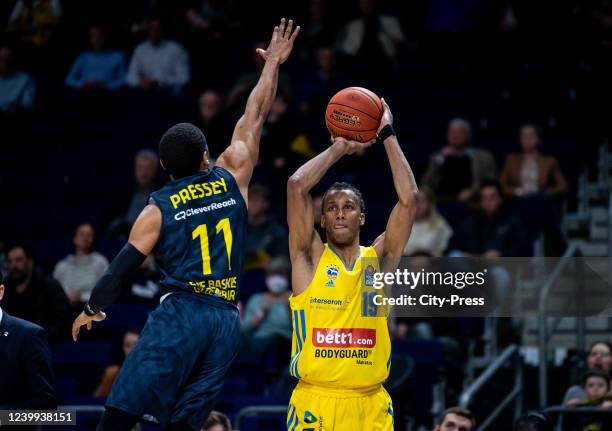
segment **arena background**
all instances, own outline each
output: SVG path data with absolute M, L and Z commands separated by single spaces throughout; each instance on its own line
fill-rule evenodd
M 327 1 L 265 2 L 237 1 L 40 1 L 34 2 L 38 12 L 27 18 L 28 1 L 4 1 L 0 6 L 1 41 L 0 98 L 0 269 L 9 276 L 5 253 L 16 243 L 32 249 L 36 268 L 51 277 L 58 262 L 74 251 L 73 239 L 77 226 L 88 222 L 96 232 L 93 249 L 111 260 L 125 241 L 132 198 L 140 188 L 135 176 L 135 157 L 143 148 L 155 151 L 161 134 L 173 124 L 187 120 L 203 128 L 213 159 L 227 146 L 257 69 L 254 49 L 258 42 L 267 43 L 271 29 L 281 16 L 293 18 L 304 27 L 291 58 L 282 68 L 277 101 L 262 136 L 260 158 L 253 180 L 259 213 L 254 215 L 241 303 L 244 310 L 251 296 L 266 291 L 265 271 L 286 271 L 285 180 L 301 164 L 330 144 L 324 121 L 325 104 L 336 91 L 348 86 L 364 86 L 384 97 L 392 109 L 399 141 L 420 183 L 432 155 L 446 145 L 448 122 L 461 117 L 471 124 L 471 146 L 491 151 L 501 173 L 507 154 L 520 151 L 519 128 L 526 123 L 541 127 L 542 153 L 555 157 L 570 188 L 553 200 L 556 237 L 550 238 L 551 226 L 541 227 L 537 215 L 508 198 L 507 207 L 529 227 L 529 245 L 521 255 L 560 256 L 573 244 L 587 255 L 608 256 L 608 147 L 611 123 L 612 6 L 606 0 L 543 1 L 421 0 L 409 2 Z M 396 405 L 396 429 L 431 429 L 442 408 L 458 404 L 463 390 L 507 348 L 521 349 L 523 366 L 522 411 L 561 404 L 565 390 L 578 379 L 585 366 L 586 341 L 609 338 L 608 322 L 586 325 L 586 338 L 577 336 L 575 321 L 563 326 L 563 336 L 552 342 L 546 405 L 539 398 L 537 324 L 512 320 L 458 319 L 404 322 L 410 331 L 394 340 L 396 356 L 390 391 Z M 122 362 L 121 343 L 125 330 L 141 328 L 148 312 L 157 302 L 157 275 L 153 262 L 126 285 L 120 303 L 108 309 L 108 319 L 75 344 L 69 342 L 69 323 L 79 308 L 79 298 L 56 316 L 64 328 L 51 341 L 59 405 L 103 405 L 103 397 L 92 397 L 107 366 Z M 245 406 L 286 405 L 293 383 L 288 374 L 289 342 L 280 336 L 262 352 L 255 348 L 237 358 L 216 408 L 234 419 Z M 349 181 L 364 192 L 367 219 L 361 243 L 369 243 L 382 231 L 396 198 L 383 148 L 373 146 L 365 155 L 344 158 L 325 178 L 319 190 L 338 180 Z M 123 84 L 134 48 L 147 38 L 147 24 L 160 19 L 165 37 L 177 41 L 189 55 L 187 81 L 145 89 Z M 108 50 L 123 52 L 126 71 L 112 89 L 66 81 L 75 59 L 90 48 L 90 27 L 103 28 Z M 499 368 L 469 406 L 481 422 L 512 389 L 516 365 Z M 391 25 L 368 25 L 360 48 L 350 24 L 370 8 L 391 18 L 401 31 L 387 34 Z M 471 216 L 470 204 L 439 201 L 438 209 L 455 231 Z M 284 413 L 259 414 L 243 421 L 241 430 L 283 430 Z M 34 98 L 13 97 L 15 70 L 34 89 Z M 141 193 L 168 180 L 160 168 L 140 182 Z M 490 429 L 512 429 L 513 409 L 507 407 Z M 92 429 L 97 413 L 81 414 L 80 429 Z M 427 325 L 433 336 L 422 338 L 416 333 L 417 323 Z M 144 165 L 152 155 L 140 152 Z

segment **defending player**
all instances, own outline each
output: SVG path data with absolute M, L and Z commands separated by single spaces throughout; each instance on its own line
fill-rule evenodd
M 161 163 L 173 180 L 150 196 L 150 200 L 134 224 L 128 242 L 99 281 L 84 311 L 74 322 L 72 331 L 75 342 L 81 325 L 91 329 L 92 322 L 106 318 L 102 310 L 116 299 L 121 281 L 130 271 L 137 268 L 151 252 L 155 252 L 163 272 L 162 286 L 164 291 L 161 304 L 150 316 L 138 343 L 126 360 L 108 398 L 105 411 L 98 430 L 129 431 L 143 414 L 153 415 L 166 430 L 198 430 L 209 414 L 221 388 L 224 376 L 236 354 L 240 335 L 239 317 L 236 304 L 243 262 L 247 217 L 247 189 L 258 155 L 262 127 L 275 98 L 279 67 L 289 56 L 300 28 L 293 29 L 293 22 L 283 20 L 275 29 L 267 50 L 257 50 L 266 61 L 259 81 L 249 97 L 244 114 L 236 125 L 230 146 L 219 156 L 215 167 L 210 168 L 207 144 L 204 135 L 194 125 L 182 123 L 172 127 L 163 136 L 159 145 Z
M 293 353 L 290 363 L 290 373 L 300 380 L 291 397 L 287 420 L 288 430 L 367 431 L 393 429 L 393 411 L 391 399 L 382 385 L 389 373 L 391 348 L 386 317 L 362 317 L 361 289 L 362 263 L 361 258 L 400 257 L 410 233 L 414 216 L 414 198 L 417 188 L 411 169 L 399 145 L 392 127 L 392 114 L 383 99 L 384 111 L 377 139 L 383 142 L 392 171 L 394 184 L 399 200 L 390 215 L 385 232 L 369 247 L 359 245 L 360 226 L 365 223 L 364 204 L 361 194 L 355 187 L 345 183 L 335 183 L 323 196 L 321 225 L 325 230 L 329 242 L 325 245 L 313 227 L 312 202 L 309 191 L 340 158 L 368 145 L 336 138 L 328 149 L 298 169 L 288 182 L 288 215 L 293 291 L 290 301 L 293 317 Z

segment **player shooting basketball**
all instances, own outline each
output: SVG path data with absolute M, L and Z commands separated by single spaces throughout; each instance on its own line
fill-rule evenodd
M 161 282 L 163 293 L 161 305 L 151 313 L 138 343 L 125 361 L 113 386 L 98 430 L 129 431 L 143 414 L 153 415 L 166 430 L 199 430 L 212 408 L 221 389 L 224 377 L 237 351 L 240 337 L 240 324 L 236 305 L 244 257 L 247 216 L 246 208 L 248 184 L 257 161 L 262 128 L 275 98 L 279 67 L 289 56 L 300 28 L 283 19 L 275 29 L 267 50 L 258 49 L 258 53 L 266 60 L 260 79 L 248 99 L 245 112 L 236 125 L 230 146 L 218 157 L 215 167 L 210 167 L 206 140 L 201 131 L 191 124 L 182 123 L 172 127 L 163 136 L 159 145 L 161 164 L 169 173 L 173 181 L 151 195 L 149 202 L 134 224 L 127 243 L 98 282 L 85 309 L 74 322 L 72 331 L 75 342 L 81 325 L 91 329 L 92 321 L 102 321 L 106 316 L 102 310 L 116 299 L 123 279 L 141 264 L 150 252 L 155 252 L 163 274 Z
M 336 138 L 328 149 L 299 168 L 289 180 L 287 192 L 293 291 L 290 303 L 293 315 L 293 353 L 290 363 L 290 373 L 300 380 L 291 398 L 287 420 L 288 431 L 305 429 L 343 431 L 393 430 L 393 409 L 391 399 L 381 384 L 388 378 L 391 359 L 391 347 L 386 317 L 362 317 L 361 291 L 362 263 L 361 258 L 400 257 L 411 232 L 415 210 L 414 199 L 417 189 L 413 174 L 396 138 L 392 125 L 393 118 L 388 106 L 383 100 L 384 111 L 378 131 L 378 142 L 383 142 L 392 172 L 395 189 L 399 199 L 389 217 L 385 233 L 381 234 L 369 248 L 359 244 L 360 227 L 365 223 L 364 201 L 358 189 L 346 183 L 335 183 L 323 196 L 321 225 L 325 230 L 329 242 L 325 245 L 313 226 L 312 200 L 309 193 L 334 163 L 344 156 L 371 145 Z

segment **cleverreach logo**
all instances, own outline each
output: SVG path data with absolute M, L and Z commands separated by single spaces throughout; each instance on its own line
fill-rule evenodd
M 338 306 L 342 306 L 345 302 L 341 299 L 337 299 L 323 298 L 311 297 L 310 299 L 310 303 L 313 304 L 327 305 Z
M 212 203 L 209 205 L 197 208 L 192 208 L 176 213 L 174 217 L 175 220 L 180 221 L 192 216 L 207 212 L 212 211 L 230 206 L 236 205 L 236 201 L 232 198 L 218 203 Z

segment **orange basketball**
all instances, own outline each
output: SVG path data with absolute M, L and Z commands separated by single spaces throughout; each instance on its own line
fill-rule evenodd
M 341 137 L 360 142 L 366 142 L 375 138 L 383 112 L 383 107 L 380 98 L 374 93 L 366 88 L 358 87 L 349 87 L 340 91 L 333 96 L 327 106 L 325 119 L 327 128 L 333 137 Z

